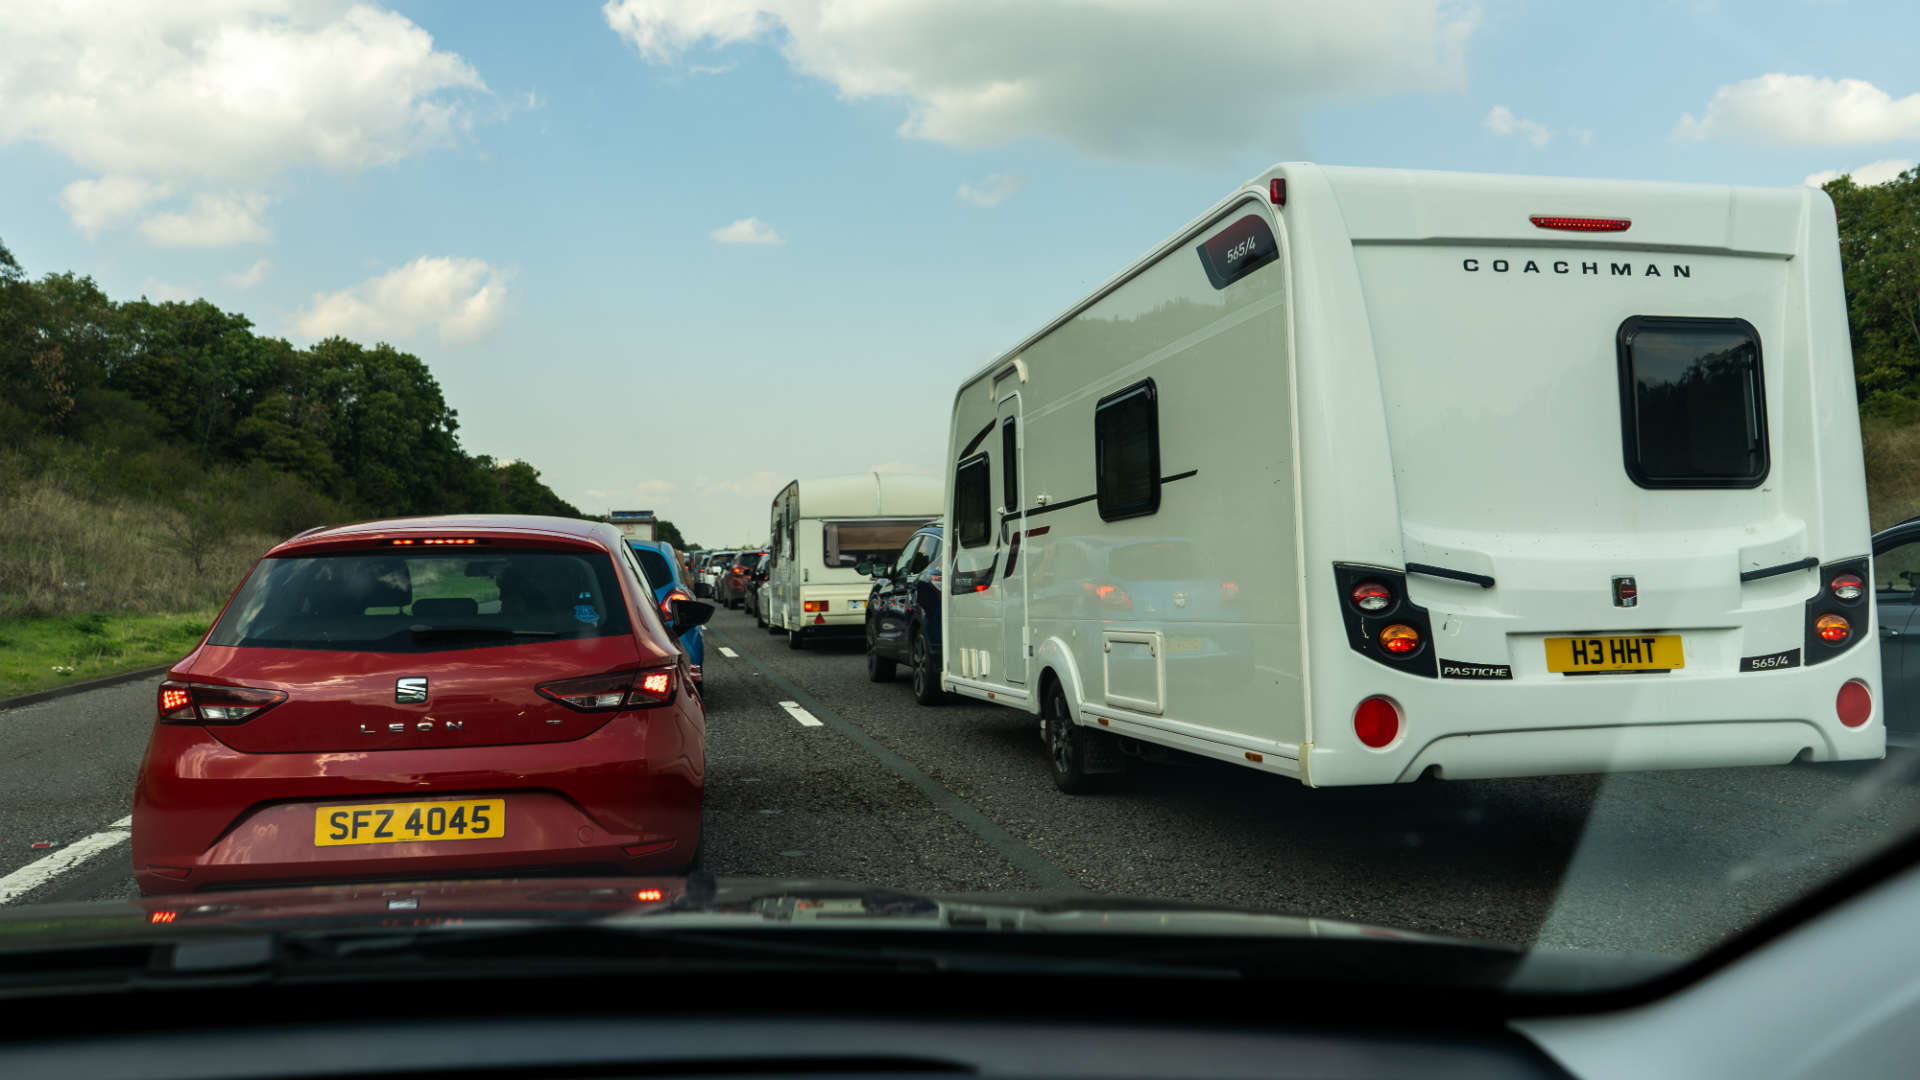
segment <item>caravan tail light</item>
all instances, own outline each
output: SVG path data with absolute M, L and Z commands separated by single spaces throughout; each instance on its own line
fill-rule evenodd
M 807 613 L 816 613 L 828 611 L 828 601 L 803 601 L 803 611 Z
M 1399 709 L 1390 699 L 1382 696 L 1373 696 L 1362 700 L 1356 708 L 1353 720 L 1356 736 L 1363 745 L 1376 749 L 1387 746 L 1398 737 L 1401 725 Z
M 1829 590 L 1835 598 L 1848 603 L 1858 599 L 1864 594 L 1864 583 L 1858 576 L 1851 574 L 1839 574 L 1829 582 Z
M 1845 617 L 1835 614 L 1820 616 L 1815 622 L 1815 632 L 1822 640 L 1832 644 L 1839 644 L 1847 641 L 1850 635 L 1850 624 Z
M 1419 648 L 1421 641 L 1419 632 L 1411 626 L 1404 624 L 1393 624 L 1383 629 L 1379 635 L 1379 641 L 1382 648 L 1390 654 L 1397 656 L 1408 656 Z
M 1856 679 L 1844 683 L 1838 694 L 1836 708 L 1838 717 L 1845 726 L 1857 728 L 1865 724 L 1871 717 L 1873 703 L 1871 692 L 1863 681 Z
M 1391 606 L 1393 597 L 1391 591 L 1385 586 L 1375 582 L 1365 582 L 1354 587 L 1350 593 L 1350 600 L 1358 610 L 1370 613 L 1380 612 Z

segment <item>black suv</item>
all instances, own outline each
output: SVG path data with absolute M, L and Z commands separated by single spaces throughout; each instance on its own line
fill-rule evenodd
M 940 559 L 943 529 L 939 524 L 924 526 L 909 539 L 892 565 L 863 563 L 857 568 L 876 579 L 867 600 L 866 653 L 870 681 L 891 682 L 901 662 L 910 666 L 914 698 L 922 705 L 936 705 L 945 698 L 940 683 L 942 656 L 942 579 Z

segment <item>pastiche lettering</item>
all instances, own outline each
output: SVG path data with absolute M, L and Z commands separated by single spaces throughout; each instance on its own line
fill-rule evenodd
M 1631 276 L 1631 265 L 1627 263 L 1611 263 L 1611 272 L 1613 276 Z

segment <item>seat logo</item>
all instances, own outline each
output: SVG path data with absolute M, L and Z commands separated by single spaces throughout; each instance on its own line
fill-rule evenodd
M 1612 593 L 1614 606 L 1628 608 L 1637 607 L 1637 586 L 1634 578 L 1630 576 L 1618 576 L 1612 578 Z
M 402 677 L 397 680 L 395 691 L 395 702 L 399 704 L 422 704 L 428 701 L 428 681 L 426 677 Z

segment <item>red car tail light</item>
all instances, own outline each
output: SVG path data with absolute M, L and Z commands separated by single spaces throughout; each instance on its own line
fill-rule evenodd
M 673 674 L 671 668 L 647 671 L 630 671 L 606 675 L 556 681 L 538 685 L 536 689 L 541 695 L 577 711 L 586 712 L 616 711 L 625 708 L 641 708 L 664 704 L 672 700 L 674 691 Z
M 190 724 L 239 724 L 288 699 L 285 691 L 191 683 L 169 680 L 160 686 L 158 698 L 158 720 L 163 723 Z

